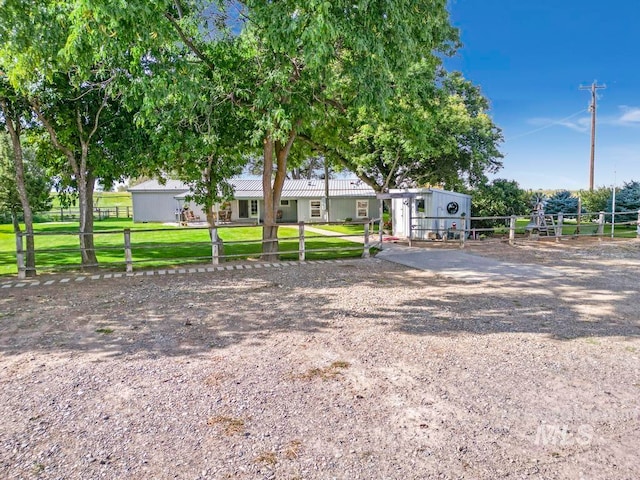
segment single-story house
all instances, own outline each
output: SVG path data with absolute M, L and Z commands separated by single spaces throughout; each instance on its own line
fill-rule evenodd
M 391 211 L 393 232 L 394 236 L 418 239 L 429 239 L 442 237 L 445 233 L 462 227 L 461 222 L 462 218 L 471 218 L 471 196 L 466 194 L 432 188 L 413 188 L 411 189 L 390 189 L 389 194 L 380 194 L 379 198 L 391 199 Z
M 349 218 L 355 221 L 379 216 L 379 207 L 374 189 L 357 179 L 333 179 L 329 182 L 329 197 L 325 198 L 325 180 L 285 180 L 278 210 L 278 221 L 283 222 L 343 221 Z M 194 215 L 204 221 L 206 217 L 201 206 L 186 200 L 190 192 L 189 186 L 177 180 L 168 180 L 163 184 L 156 180 L 151 180 L 129 188 L 132 196 L 134 222 L 174 222 L 178 220 L 180 211 L 187 205 L 192 211 Z M 238 178 L 230 181 L 234 188 L 234 198 L 216 208 L 221 211 L 230 211 L 230 220 L 234 222 L 262 222 L 264 218 L 264 203 L 261 179 L 246 179 Z

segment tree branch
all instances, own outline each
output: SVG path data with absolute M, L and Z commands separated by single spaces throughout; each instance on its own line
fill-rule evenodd
M 308 136 L 303 134 L 299 134 L 298 137 L 320 153 L 333 155 L 338 161 L 342 165 L 349 170 L 355 173 L 357 177 L 372 188 L 375 192 L 381 192 L 382 188 L 374 178 L 362 172 L 358 172 L 357 166 L 347 159 L 339 150 L 322 145 L 318 143 Z
M 56 148 L 62 152 L 68 160 L 75 174 L 80 174 L 78 167 L 73 151 L 59 141 L 58 137 L 53 127 L 46 117 L 42 113 L 40 106 L 36 101 L 32 100 L 30 103 L 32 109 L 38 119 L 48 132 L 52 142 Z
M 186 34 L 179 24 L 178 20 L 174 18 L 171 14 L 167 12 L 165 16 L 171 24 L 175 29 L 180 37 L 191 51 L 193 53 L 203 62 L 205 63 L 210 70 L 215 71 L 216 69 L 215 65 L 210 60 L 194 43 Z
M 389 183 L 392 177 L 394 170 L 395 170 L 400 157 L 400 151 L 398 148 L 397 152 L 396 157 L 384 183 L 383 187 L 383 191 L 387 191 Z

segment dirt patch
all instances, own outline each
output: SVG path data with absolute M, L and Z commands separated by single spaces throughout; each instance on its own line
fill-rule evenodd
M 569 478 L 636 479 L 640 438 L 640 324 L 637 305 L 640 252 L 637 242 L 596 243 L 540 242 L 512 247 L 495 241 L 491 246 L 472 246 L 465 251 L 513 262 L 549 266 L 567 274 L 556 278 L 458 283 L 427 272 L 413 270 L 376 259 L 275 268 L 155 277 L 136 277 L 7 290 L 0 301 L 0 478 L 142 478 L 285 478 Z

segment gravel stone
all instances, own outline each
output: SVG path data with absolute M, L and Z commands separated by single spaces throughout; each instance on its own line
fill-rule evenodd
M 272 268 L 219 270 L 183 275 L 168 269 L 165 275 L 123 276 L 89 282 L 42 283 L 36 288 L 3 290 L 0 304 L 0 478 L 15 479 L 276 479 L 426 479 L 564 478 L 637 479 L 640 438 L 640 317 L 638 313 L 640 242 L 525 242 L 512 247 L 497 241 L 465 248 L 466 252 L 523 265 L 523 271 L 540 264 L 563 273 L 551 278 L 494 279 L 460 282 L 432 272 L 415 270 L 375 258 Z

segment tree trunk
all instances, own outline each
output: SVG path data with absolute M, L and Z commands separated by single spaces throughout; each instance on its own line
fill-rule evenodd
M 79 235 L 81 256 L 81 260 L 83 269 L 95 269 L 98 265 L 98 263 L 95 251 L 93 231 L 94 220 L 93 203 L 93 195 L 95 179 L 94 176 L 87 172 L 80 172 L 78 180 L 78 184 L 80 224 Z
M 26 237 L 26 276 L 31 277 L 36 276 L 34 235 L 33 226 L 33 216 L 26 189 L 23 156 L 20 134 L 20 120 L 9 118 L 9 110 L 6 103 L 3 100 L 1 105 L 5 116 L 5 122 L 11 138 L 13 150 L 16 185 L 22 207 L 25 225 Z M 15 230 L 17 219 L 14 214 L 14 228 Z
M 11 214 L 13 227 L 14 231 L 14 234 L 18 234 L 21 233 L 20 222 L 19 224 L 18 216 L 18 212 L 13 210 L 12 210 Z
M 286 178 L 286 164 L 293 142 L 296 137 L 296 129 L 290 131 L 286 144 L 279 141 L 274 141 L 270 135 L 267 135 L 264 141 L 263 191 L 265 208 L 264 215 L 263 236 L 262 259 L 266 261 L 277 261 L 279 258 L 278 253 L 279 249 L 278 240 L 278 227 L 276 223 L 277 211 L 280 201 L 285 178 Z M 276 172 L 272 184 L 273 165 L 276 160 Z
M 277 238 L 278 228 L 275 221 L 276 219 L 275 202 L 274 197 L 277 192 L 275 192 L 275 185 L 272 185 L 272 178 L 274 157 L 275 143 L 271 137 L 267 136 L 264 141 L 263 190 L 264 204 L 265 208 L 263 220 L 262 251 L 262 260 L 267 261 L 277 261 L 279 258 L 278 254 L 279 248 Z

